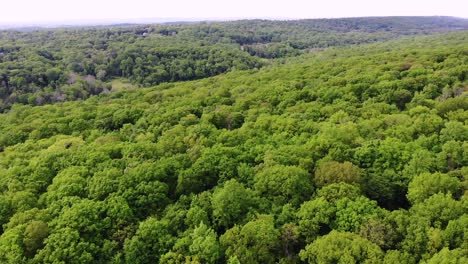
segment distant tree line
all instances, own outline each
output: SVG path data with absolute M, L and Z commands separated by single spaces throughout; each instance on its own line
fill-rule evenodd
M 6 110 L 14 103 L 37 105 L 68 100 L 84 99 L 111 90 L 110 80 L 117 78 L 127 78 L 135 85 L 147 87 L 161 83 L 199 79 L 220 74 L 234 69 L 241 70 L 259 68 L 267 64 L 270 59 L 289 57 L 329 47 L 353 45 L 371 42 L 383 41 L 403 36 L 438 33 L 468 28 L 467 20 L 445 17 L 396 17 L 387 18 L 316 19 L 312 20 L 284 21 L 250 20 L 227 22 L 210 22 L 187 24 L 171 24 L 57 29 L 43 29 L 28 31 L 0 31 L 0 110 Z

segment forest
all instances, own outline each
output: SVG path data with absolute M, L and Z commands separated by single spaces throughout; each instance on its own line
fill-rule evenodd
M 467 19 L 423 18 L 374 18 L 284 21 L 237 21 L 229 22 L 27 31 L 0 31 L 0 70 L 3 111 L 0 115 L 0 263 L 22 264 L 135 263 L 230 263 L 362 263 L 455 264 L 468 262 L 468 35 Z M 124 78 L 134 85 L 132 89 L 112 90 L 110 80 Z
M 147 87 L 161 83 L 199 79 L 217 75 L 228 71 L 256 69 L 269 65 L 273 59 L 292 57 L 306 53 L 316 52 L 329 47 L 354 45 L 389 40 L 406 36 L 423 35 L 462 30 L 468 30 L 468 20 L 448 17 L 384 17 L 378 18 L 321 19 L 284 21 L 250 20 L 227 22 L 212 22 L 180 24 L 132 25 L 118 25 L 107 27 L 70 28 L 0 31 L 0 112 L 6 111 L 15 103 L 36 105 L 82 99 L 115 90 L 112 79 L 124 78 L 134 86 Z

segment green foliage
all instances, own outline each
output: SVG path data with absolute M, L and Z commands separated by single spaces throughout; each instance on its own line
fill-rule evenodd
M 429 17 L 323 19 L 288 21 L 248 20 L 244 21 L 178 24 L 121 26 L 59 29 L 43 29 L 27 31 L 8 30 L 0 32 L 0 110 L 10 109 L 12 102 L 35 105 L 81 99 L 100 94 L 106 94 L 118 86 L 110 84 L 114 78 L 128 78 L 136 86 L 148 86 L 166 82 L 193 80 L 221 74 L 228 71 L 254 69 L 267 65 L 266 60 L 295 56 L 329 47 L 353 45 L 393 39 L 411 35 L 446 32 L 468 27 L 465 20 L 446 17 Z M 408 70 L 408 75 L 412 80 L 408 86 L 399 87 L 386 99 L 401 108 L 412 99 L 414 88 L 418 86 L 424 87 L 424 74 L 428 72 L 423 67 Z M 242 117 L 239 112 L 221 114 L 221 119 L 213 113 L 215 120 L 222 121 L 217 125 L 229 128 L 238 126 Z M 451 103 L 440 107 L 440 113 L 444 114 L 457 106 Z M 463 79 L 464 71 L 460 64 L 451 71 Z M 445 89 L 444 98 L 459 93 L 459 89 Z M 433 88 L 427 88 L 429 96 L 442 93 Z M 443 63 L 445 59 L 444 54 L 436 56 L 436 62 Z M 383 84 L 378 87 L 392 86 Z
M 322 187 L 329 184 L 343 182 L 351 184 L 355 184 L 359 185 L 361 180 L 361 170 L 356 166 L 349 162 L 340 163 L 335 161 L 328 161 L 320 164 L 318 168 L 316 169 L 314 179 L 317 186 Z
M 141 223 L 138 228 L 135 235 L 130 239 L 126 240 L 124 248 L 125 258 L 126 262 L 130 263 L 151 263 L 158 262 L 160 256 L 169 250 L 174 242 L 174 239 L 168 231 L 168 223 L 153 218 L 149 218 Z
M 465 213 L 465 207 L 461 201 L 454 200 L 450 194 L 439 193 L 430 197 L 423 202 L 418 204 L 411 208 L 417 216 L 418 215 L 424 217 L 430 221 L 431 225 L 440 228 L 445 228 L 450 220 L 456 219 Z
M 307 242 L 311 242 L 325 230 L 322 229 L 328 230 L 328 226 L 331 222 L 334 215 L 337 209 L 330 203 L 321 197 L 304 203 L 301 206 L 297 214 L 299 221 L 299 228 L 300 234 L 304 237 Z
M 49 235 L 45 242 L 45 246 L 36 256 L 37 261 L 48 263 L 61 263 L 65 262 L 74 263 L 87 263 L 95 261 L 98 256 L 97 252 L 98 250 L 97 246 L 92 243 L 84 241 L 80 236 L 79 231 L 72 228 L 68 228 L 64 228 L 58 229 Z
M 223 187 L 214 191 L 212 199 L 213 215 L 214 222 L 221 227 L 228 228 L 232 227 L 236 223 L 243 222 L 247 213 L 256 208 L 256 201 L 254 192 L 250 189 L 246 189 L 243 185 L 235 180 L 230 180 L 225 183 Z
M 316 240 L 312 243 L 306 246 L 306 248 L 300 252 L 300 256 L 303 261 L 307 261 L 310 263 L 380 263 L 383 256 L 382 250 L 376 245 L 363 238 L 351 233 L 332 231 L 332 232 Z
M 45 198 L 47 204 L 50 204 L 61 199 L 65 197 L 70 196 L 84 197 L 87 194 L 85 193 L 86 181 L 83 176 L 87 173 L 86 168 L 82 167 L 70 167 L 60 172 L 60 173 L 55 176 L 52 182 L 49 186 Z
M 230 229 L 220 237 L 220 242 L 222 246 L 226 248 L 226 256 L 231 263 L 233 257 L 237 257 L 238 261 L 242 263 L 273 263 L 277 257 L 275 253 L 278 249 L 279 245 L 279 231 L 274 227 L 273 218 L 267 215 L 260 215 L 257 219 L 249 222 L 243 226 L 236 226 Z
M 373 218 L 375 219 L 370 219 L 365 223 L 361 225 L 358 234 L 362 237 L 370 241 L 378 246 L 383 249 L 388 249 L 393 247 L 394 243 L 397 238 L 397 234 L 393 226 L 389 223 L 383 220 L 379 220 L 378 218 Z
M 468 261 L 467 253 L 468 253 L 465 248 L 465 250 L 461 249 L 449 250 L 448 248 L 444 248 L 425 263 L 430 264 L 452 264 L 463 263 Z
M 413 264 L 417 263 L 413 256 L 410 254 L 406 252 L 403 252 L 395 250 L 390 250 L 388 251 L 387 251 L 383 262 L 384 264 L 399 263 L 406 263 Z
M 379 214 L 381 209 L 378 207 L 376 202 L 365 197 L 361 196 L 352 201 L 348 198 L 343 198 L 335 202 L 336 206 L 335 219 L 332 225 L 333 229 L 340 231 L 353 232 L 357 231 L 360 226 L 367 221 L 372 218 L 377 218 Z
M 464 214 L 460 218 L 451 220 L 448 223 L 447 227 L 444 231 L 443 238 L 445 245 L 452 249 L 457 248 L 465 248 L 468 244 L 468 215 Z
M 246 21 L 176 25 L 159 25 L 100 28 L 0 32 L 0 107 L 9 111 L 0 114 L 0 263 L 384 263 L 463 263 L 467 246 L 467 121 L 466 97 L 467 33 L 463 31 L 433 36 L 415 36 L 399 40 L 342 48 L 330 47 L 386 40 L 408 34 L 432 33 L 447 30 L 461 21 L 448 18 L 357 18 L 353 19 L 288 21 Z M 415 21 L 436 21 L 431 24 L 415 25 Z M 160 82 L 170 82 L 147 88 L 139 88 Z M 101 82 L 119 84 L 114 89 Z M 42 106 L 19 105 L 15 101 Z M 127 80 L 112 79 L 127 75 Z
M 352 200 L 353 200 L 361 195 L 361 191 L 359 187 L 347 183 L 341 182 L 337 183 L 333 183 L 322 188 L 317 192 L 317 197 L 322 197 L 326 200 L 330 202 L 334 202 L 343 198 L 348 198 Z
M 293 166 L 274 165 L 276 166 L 266 168 L 254 176 L 254 188 L 261 196 L 270 198 L 276 204 L 283 204 L 289 202 L 295 205 L 297 205 L 311 196 L 313 190 L 311 178 L 310 174 L 303 169 Z
M 201 223 L 197 228 L 196 227 L 191 235 L 192 244 L 189 247 L 189 251 L 192 255 L 197 256 L 200 261 L 207 263 L 215 263 L 221 256 L 221 252 L 216 233 L 211 229 L 206 226 L 205 224 Z
M 451 177 L 445 174 L 438 173 L 434 174 L 425 173 L 415 177 L 410 183 L 408 187 L 408 200 L 415 204 L 423 201 L 433 195 L 439 193 L 448 193 L 456 195 L 458 194 L 461 186 L 460 182 L 457 178 Z
M 23 242 L 25 250 L 25 255 L 31 257 L 35 255 L 37 250 L 42 249 L 44 240 L 48 235 L 49 230 L 47 224 L 41 221 L 33 221 L 25 228 Z
M 26 259 L 24 249 L 22 245 L 22 241 L 24 232 L 26 225 L 23 224 L 16 227 L 3 232 L 0 238 L 0 258 L 1 262 L 6 263 L 25 263 Z
M 0 225 L 7 223 L 11 215 L 11 210 L 12 210 L 10 201 L 7 200 L 6 197 L 2 196 L 0 199 Z

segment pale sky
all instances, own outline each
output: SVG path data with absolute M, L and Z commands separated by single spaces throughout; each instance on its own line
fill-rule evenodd
M 0 23 L 17 23 L 84 20 L 130 19 L 139 18 L 235 18 L 319 18 L 342 17 L 375 16 L 430 16 L 434 15 L 463 17 L 468 18 L 468 0 L 319 0 L 287 0 L 283 1 L 271 0 L 126 0 L 0 0 Z

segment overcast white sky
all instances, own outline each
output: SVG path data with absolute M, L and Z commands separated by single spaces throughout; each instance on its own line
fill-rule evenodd
M 287 0 L 283 1 L 269 0 L 0 0 L 0 23 L 16 23 L 75 20 L 97 20 L 147 18 L 278 18 L 313 18 L 336 17 L 416 15 L 436 15 L 468 17 L 468 0 L 319 0 Z

